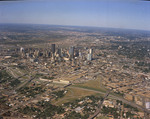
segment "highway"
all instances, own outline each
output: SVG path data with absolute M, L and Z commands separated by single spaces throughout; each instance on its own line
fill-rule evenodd
M 101 109 L 101 107 L 104 101 L 109 95 L 112 90 L 108 90 L 103 98 L 100 102 L 96 111 L 93 115 L 88 118 L 89 119 L 93 119 L 100 113 Z
M 150 114 L 150 111 L 145 108 L 141 106 L 136 104 L 137 103 L 131 102 L 121 97 L 118 97 L 111 94 L 110 93 L 108 97 L 110 97 L 117 100 L 122 101 L 122 102 L 132 106 L 133 107 L 137 108 L 148 114 Z M 91 89 L 80 87 L 71 86 L 68 88 L 75 88 L 84 90 L 89 91 L 90 91 L 101 94 L 105 95 L 105 93 L 103 92 Z
M 92 116 L 95 117 L 100 111 L 101 105 L 102 107 L 103 101 L 108 97 L 110 97 L 117 100 L 122 101 L 122 102 L 137 108 L 148 114 L 150 114 L 150 111 L 143 107 L 134 103 L 135 102 L 131 102 L 121 97 L 112 95 L 111 93 L 110 95 L 110 90 L 105 93 L 105 92 L 98 91 L 93 89 L 90 89 L 82 87 L 81 87 L 70 86 L 66 88 L 75 88 L 84 90 L 93 92 L 105 95 L 103 99 L 103 100 L 101 100 L 99 105 L 98 106 L 98 110 L 94 113 L 96 114 Z M 24 103 L 20 103 L 17 105 L 13 107 L 12 108 L 5 111 L 1 113 L 0 114 L 1 115 L 9 111 L 12 111 L 18 107 L 22 105 L 25 105 L 32 101 L 32 100 L 37 99 L 37 97 L 40 97 L 37 95 L 36 98 L 30 100 Z M 15 90 L 19 90 L 20 88 L 24 86 L 28 83 L 32 81 L 35 77 L 30 77 L 30 79 L 24 82 L 15 89 Z M 93 119 L 92 117 L 89 119 Z M 20 78 L 19 76 L 18 78 Z
M 111 97 L 112 98 L 123 102 L 124 103 L 128 104 L 141 110 L 144 112 L 147 112 L 145 113 L 150 114 L 150 111 L 145 108 L 141 107 L 143 106 L 138 105 L 133 102 L 131 102 L 127 100 L 125 100 L 125 99 L 121 97 L 117 97 L 111 94 L 110 93 L 111 90 L 107 91 L 106 93 L 99 91 L 98 91 L 91 89 L 84 88 L 80 87 L 70 86 L 67 88 L 75 88 L 84 90 L 93 92 L 105 95 L 103 99 L 103 101 L 102 99 L 99 105 L 98 106 L 98 110 L 94 113 L 96 114 L 92 116 L 95 117 L 100 111 L 100 107 L 102 106 L 103 102 L 107 97 Z M 19 105 L 13 106 L 13 107 L 9 109 L 4 111 L 5 112 L 0 113 L 0 115 L 2 115 L 7 112 L 10 111 L 12 111 L 20 106 L 26 105 L 27 104 L 31 102 L 36 99 L 40 100 L 39 99 L 39 96 L 41 96 L 41 94 L 38 94 L 35 98 L 29 100 L 29 101 L 22 103 L 17 104 Z M 29 79 L 31 80 L 27 80 L 30 81 L 34 79 L 34 78 Z M 92 117 L 88 119 L 94 119 Z
M 35 77 L 30 77 L 30 79 L 24 82 L 15 89 L 16 90 L 18 90 L 24 86 L 28 83 L 32 81 Z

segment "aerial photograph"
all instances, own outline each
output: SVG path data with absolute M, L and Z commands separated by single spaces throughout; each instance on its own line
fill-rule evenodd
M 0 119 L 150 119 L 150 0 L 0 0 Z

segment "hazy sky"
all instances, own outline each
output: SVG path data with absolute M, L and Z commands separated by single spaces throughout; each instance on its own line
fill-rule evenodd
M 104 27 L 125 28 L 150 30 L 150 2 L 134 0 L 26 0 L 22 1 L 17 1 L 9 2 L 11 1 L 4 2 L 0 2 L 0 23 L 24 23 L 45 24 L 66 25 L 92 26 Z

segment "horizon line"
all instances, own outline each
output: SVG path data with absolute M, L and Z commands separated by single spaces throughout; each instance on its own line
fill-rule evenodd
M 101 26 L 103 27 L 99 26 L 91 26 L 77 25 L 69 25 L 55 24 L 50 24 L 42 23 L 44 24 L 36 23 L 1 23 L 0 21 L 0 24 L 18 24 L 22 25 L 20 24 L 24 25 L 22 24 L 26 25 L 24 24 L 29 25 L 27 24 L 31 25 L 29 24 L 36 25 L 47 25 L 60 26 L 74 27 L 88 27 L 99 28 L 112 29 L 118 29 L 127 30 L 131 30 L 144 31 L 150 32 L 150 30 L 145 29 L 141 29 L 129 28 L 125 28 L 111 27 L 107 27 Z

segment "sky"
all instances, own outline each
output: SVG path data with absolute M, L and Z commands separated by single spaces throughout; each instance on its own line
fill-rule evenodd
M 136 29 L 145 30 L 150 30 L 150 2 L 146 1 L 132 0 L 23 0 L 21 1 L 0 1 L 0 23 L 20 23 L 41 24 L 63 25 L 84 26 L 109 27 L 114 28 Z

